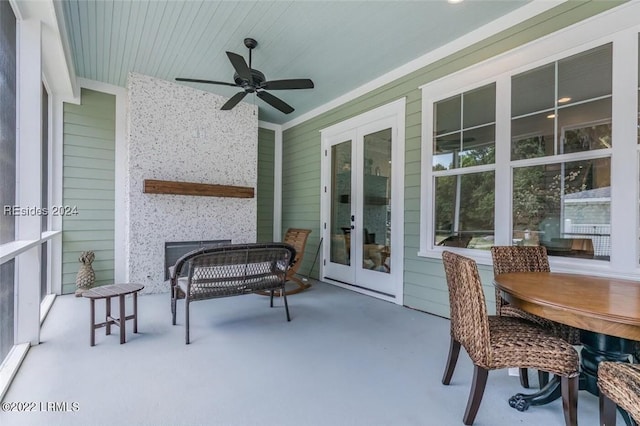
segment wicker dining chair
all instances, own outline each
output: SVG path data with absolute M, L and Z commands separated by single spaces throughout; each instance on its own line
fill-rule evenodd
M 494 275 L 516 272 L 549 272 L 550 268 L 546 248 L 542 246 L 493 246 L 491 250 Z M 496 315 L 521 318 L 534 322 L 549 331 L 555 336 L 563 339 L 573 345 L 580 345 L 580 334 L 579 329 L 551 321 L 529 313 L 510 305 L 501 295 L 500 289 L 495 288 Z M 529 388 L 528 373 L 523 367 L 520 371 L 520 380 L 523 387 Z M 540 371 L 538 375 L 541 388 L 548 382 L 548 374 Z
M 445 250 L 442 254 L 449 294 L 451 321 L 451 335 L 450 348 L 442 383 L 446 385 L 450 383 L 457 361 L 461 345 L 465 348 L 474 365 L 474 373 L 472 385 L 463 419 L 465 425 L 473 424 L 483 396 L 489 370 L 513 367 L 532 368 L 549 372 L 560 376 L 564 416 L 566 425 L 577 425 L 577 408 L 579 365 L 578 352 L 567 342 L 550 334 L 540 327 L 520 318 L 488 315 L 482 286 L 475 261 Z
M 605 361 L 598 364 L 598 385 L 600 392 L 600 424 L 604 426 L 616 426 L 616 405 L 627 411 L 637 424 L 640 424 L 640 365 Z

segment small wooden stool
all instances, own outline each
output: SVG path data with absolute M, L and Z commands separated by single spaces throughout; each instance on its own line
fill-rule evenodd
M 120 344 L 126 343 L 125 332 L 125 326 L 127 320 L 133 319 L 133 332 L 137 334 L 137 293 L 145 287 L 140 284 L 113 284 L 94 288 L 82 293 L 82 296 L 90 299 L 90 345 L 95 346 L 95 330 L 102 327 L 106 327 L 106 335 L 111 335 L 111 325 L 117 325 L 120 329 Z M 106 309 L 105 322 L 95 323 L 95 299 L 105 299 Z M 119 318 L 115 318 L 111 316 L 111 297 L 119 297 Z M 128 294 L 133 294 L 133 314 L 128 316 L 125 313 L 125 296 Z

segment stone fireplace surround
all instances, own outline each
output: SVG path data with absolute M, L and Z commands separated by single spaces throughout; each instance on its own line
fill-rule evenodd
M 125 259 L 127 280 L 145 285 L 144 293 L 167 292 L 164 267 L 164 244 L 169 241 L 230 240 L 234 243 L 254 242 L 256 238 L 256 198 L 236 198 L 143 193 L 143 183 L 145 179 L 251 187 L 255 189 L 257 182 L 257 146 L 258 130 L 257 107 L 242 102 L 231 111 L 219 111 L 227 98 L 178 84 L 131 72 L 128 79 L 128 103 L 127 156 L 125 202 L 126 213 L 125 239 Z

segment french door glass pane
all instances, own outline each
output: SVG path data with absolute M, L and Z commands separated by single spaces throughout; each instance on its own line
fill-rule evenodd
M 392 136 L 391 129 L 387 129 L 364 136 L 363 201 L 363 236 L 362 240 L 363 258 L 363 268 L 386 273 L 390 273 L 390 240 L 391 236 L 390 223 L 391 201 L 391 156 Z
M 332 146 L 331 151 L 332 165 L 331 180 L 332 189 L 331 222 L 331 234 L 330 261 L 332 262 L 350 266 L 351 219 L 351 166 L 352 162 L 351 149 L 352 141 L 346 141 Z
M 441 176 L 435 178 L 435 235 L 434 244 L 442 246 L 449 246 L 464 247 L 489 250 L 493 243 L 494 228 L 495 180 L 495 173 L 492 171 L 452 176 Z
M 611 252 L 610 239 L 611 218 L 610 213 L 610 170 L 611 166 L 610 157 L 588 160 L 515 168 L 513 172 L 513 243 L 519 245 L 545 245 L 550 255 L 601 259 L 609 261 Z

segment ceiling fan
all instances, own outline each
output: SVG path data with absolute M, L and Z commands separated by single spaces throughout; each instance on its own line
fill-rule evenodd
M 266 91 L 271 90 L 310 89 L 315 87 L 311 79 L 288 79 L 267 81 L 265 75 L 261 72 L 255 69 L 251 68 L 252 60 L 251 52 L 258 44 L 256 40 L 251 38 L 244 38 L 244 44 L 249 50 L 249 66 L 242 56 L 232 52 L 227 51 L 226 53 L 235 70 L 234 77 L 234 83 L 198 79 L 184 78 L 176 78 L 175 81 L 215 84 L 237 87 L 241 87 L 243 91 L 239 92 L 233 96 L 222 106 L 221 110 L 230 110 L 236 106 L 248 93 L 255 93 L 261 99 L 275 108 L 286 114 L 292 113 L 295 109 L 277 97 Z

